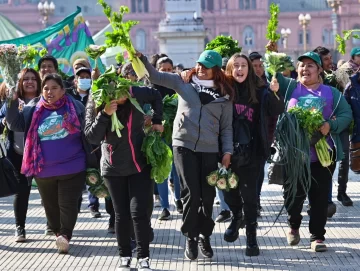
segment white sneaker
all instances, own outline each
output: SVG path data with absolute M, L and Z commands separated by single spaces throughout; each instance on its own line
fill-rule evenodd
M 161 207 L 161 204 L 159 195 L 155 195 L 154 203 L 154 207 L 157 208 Z
M 64 236 L 63 235 L 59 235 L 56 239 L 56 245 L 58 249 L 58 253 L 64 254 L 68 253 L 69 249 L 69 243 L 68 239 Z
M 117 269 L 117 271 L 126 271 L 131 270 L 131 264 L 132 258 L 130 257 L 120 257 L 120 263 Z
M 150 267 L 149 258 L 147 257 L 148 258 L 139 259 L 137 265 L 138 270 L 143 270 L 152 271 L 152 269 Z

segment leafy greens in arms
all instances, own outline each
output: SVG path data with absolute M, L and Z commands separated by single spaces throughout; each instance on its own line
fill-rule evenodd
M 360 39 L 360 35 L 354 33 L 360 33 L 360 29 L 354 29 L 350 30 L 345 30 L 341 33 L 343 33 L 343 37 L 341 37 L 338 33 L 336 36 L 336 40 L 339 45 L 338 46 L 338 50 L 343 56 L 346 52 L 346 41 L 350 40 L 351 38 Z
M 113 29 L 113 32 L 105 32 L 106 39 L 107 38 L 105 42 L 108 47 L 113 47 L 120 46 L 127 50 L 131 62 L 134 70 L 136 73 L 139 79 L 149 75 L 144 65 L 136 55 L 136 51 L 131 41 L 130 35 L 130 31 L 132 27 L 138 23 L 138 21 L 129 20 L 124 22 L 123 18 L 125 14 L 129 13 L 129 8 L 126 6 L 121 6 L 119 12 L 114 12 L 110 6 L 103 0 L 98 0 L 98 2 L 103 8 L 104 13 L 108 19 Z
M 93 83 L 92 90 L 91 88 L 93 98 L 97 108 L 104 104 L 109 104 L 113 100 L 117 100 L 121 98 L 128 98 L 135 108 L 144 114 L 144 113 L 141 107 L 138 103 L 135 98 L 131 97 L 129 90 L 132 86 L 136 86 L 140 85 L 129 80 L 122 78 L 117 75 L 115 67 L 111 66 L 109 69 L 96 80 Z M 115 112 L 111 117 L 112 123 L 112 127 L 111 131 L 116 132 L 118 137 L 122 137 L 120 132 L 124 127 L 118 119 Z

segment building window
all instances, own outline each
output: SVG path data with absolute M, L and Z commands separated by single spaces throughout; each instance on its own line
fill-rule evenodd
M 331 29 L 323 29 L 322 34 L 322 41 L 324 45 L 332 45 L 334 43 L 334 39 L 333 32 Z
M 213 11 L 214 9 L 214 0 L 201 0 L 201 5 L 202 11 L 206 11 L 205 10 L 209 11 Z
M 144 30 L 142 29 L 138 29 L 136 32 L 136 46 L 137 50 L 141 51 L 145 51 L 146 49 L 146 34 Z
M 243 10 L 257 9 L 256 8 L 256 0 L 239 0 L 239 8 Z
M 352 44 L 355 46 L 360 46 L 360 39 L 354 38 L 352 38 Z M 356 25 L 352 28 L 355 29 L 360 29 L 360 25 Z M 360 32 L 353 32 L 353 34 L 360 35 Z
M 149 1 L 148 0 L 144 0 L 144 12 L 147 13 L 149 12 Z
M 131 11 L 132 13 L 136 13 L 136 0 L 131 0 Z
M 252 0 L 252 9 L 256 9 L 256 0 Z
M 304 44 L 303 37 L 303 33 L 304 33 L 302 29 L 299 33 L 299 45 L 303 45 Z M 310 39 L 311 37 L 310 32 L 308 29 L 306 32 L 306 44 L 309 45 L 310 43 Z
M 243 45 L 246 47 L 250 48 L 254 47 L 255 43 L 255 35 L 252 27 L 250 26 L 246 26 L 243 32 Z
M 149 11 L 149 0 L 131 0 L 131 12 L 134 13 L 139 13 L 143 12 L 148 13 Z

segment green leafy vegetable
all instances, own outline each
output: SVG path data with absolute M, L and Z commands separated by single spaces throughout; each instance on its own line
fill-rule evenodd
M 162 140 L 160 132 L 155 131 L 151 131 L 145 136 L 142 146 L 142 151 L 146 155 L 147 163 L 151 165 L 152 169 L 151 170 L 151 178 L 155 180 L 155 182 L 160 184 L 164 182 L 168 178 L 171 171 L 173 159 L 173 155 L 171 150 L 169 146 Z
M 130 35 L 130 31 L 132 27 L 138 23 L 138 21 L 129 20 L 125 22 L 123 20 L 123 16 L 129 12 L 129 8 L 126 6 L 120 6 L 119 12 L 114 12 L 110 6 L 103 0 L 98 0 L 98 2 L 103 8 L 104 13 L 108 19 L 113 29 L 113 32 L 105 32 L 106 40 L 106 45 L 109 47 L 113 47 L 120 46 L 127 50 L 129 55 L 129 59 L 132 63 L 133 68 L 137 75 L 139 79 L 149 75 L 144 65 L 136 55 L 136 51 L 131 41 Z
M 36 63 L 37 58 L 42 57 L 47 54 L 47 49 L 41 46 L 39 46 L 33 45 L 35 46 L 29 45 L 20 45 L 18 48 L 18 55 L 19 59 L 21 59 L 23 65 L 25 65 L 25 67 L 30 67 L 35 65 Z
M 231 36 L 226 37 L 226 36 L 221 35 L 219 36 L 218 36 L 207 44 L 205 50 L 213 50 L 219 53 L 222 57 L 226 57 L 229 58 L 236 53 L 240 53 L 242 49 L 243 48 L 239 47 L 238 41 L 233 39 Z
M 295 106 L 288 111 L 292 114 L 298 119 L 300 125 L 305 131 L 307 135 L 309 140 L 319 129 L 324 122 L 324 119 L 322 114 L 319 110 L 315 109 L 310 110 L 308 109 L 304 109 L 298 106 Z M 315 145 L 316 152 L 320 162 L 321 162 L 322 166 L 327 167 L 332 164 L 332 158 L 329 152 L 333 153 L 331 148 L 326 141 L 326 139 L 323 135 L 321 138 Z
M 98 107 L 105 103 L 105 104 L 109 104 L 113 100 L 117 100 L 121 98 L 127 98 L 135 107 L 138 110 L 144 114 L 144 113 L 141 107 L 138 103 L 135 98 L 131 97 L 129 91 L 130 87 L 140 85 L 129 80 L 122 78 L 117 75 L 115 67 L 112 65 L 109 69 L 96 80 L 93 83 L 92 90 L 91 88 L 93 98 L 97 108 Z M 118 137 L 121 137 L 121 131 L 124 127 L 118 119 L 115 112 L 111 117 L 112 123 L 112 127 L 111 131 L 117 133 Z
M 266 38 L 271 41 L 276 43 L 281 37 L 280 34 L 277 33 L 278 21 L 278 16 L 280 12 L 280 9 L 278 5 L 273 3 L 272 2 L 269 8 L 270 16 L 270 18 L 268 22 Z
M 98 169 L 92 168 L 88 168 L 86 172 L 86 184 L 89 186 L 88 191 L 92 194 L 99 198 L 109 198 L 110 194 L 104 182 Z
M 106 52 L 107 47 L 103 45 L 104 46 L 94 45 L 89 45 L 89 47 L 85 48 L 85 51 L 87 55 L 95 61 L 95 64 L 97 68 L 97 59 Z
M 343 35 L 343 37 L 342 37 L 338 34 L 337 33 L 335 40 L 336 38 L 337 43 L 339 43 L 338 48 L 338 50 L 343 56 L 346 52 L 346 41 L 347 41 L 351 38 L 353 38 L 360 39 L 360 35 L 358 34 L 354 34 L 354 32 L 360 32 L 360 29 L 353 29 L 351 30 L 346 30 L 342 31 Z
M 172 141 L 172 139 L 173 123 L 176 115 L 178 104 L 178 96 L 179 95 L 175 94 L 171 96 L 166 95 L 163 99 L 163 121 L 164 131 L 162 134 L 162 136 L 168 145 L 170 145 Z

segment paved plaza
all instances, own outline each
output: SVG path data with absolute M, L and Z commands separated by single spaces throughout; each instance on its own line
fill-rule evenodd
M 282 215 L 273 227 L 275 218 L 282 206 L 281 186 L 264 184 L 262 198 L 263 214 L 259 221 L 258 239 L 261 251 L 259 257 L 248 257 L 244 255 L 245 244 L 244 231 L 241 231 L 240 239 L 233 243 L 226 243 L 222 238 L 228 223 L 217 223 L 211 240 L 215 255 L 211 260 L 200 257 L 197 261 L 191 262 L 184 259 L 185 238 L 180 234 L 181 216 L 171 207 L 172 220 L 160 222 L 156 219 L 161 212 L 161 208 L 154 209 L 152 223 L 155 233 L 155 238 L 151 246 L 151 265 L 154 270 L 192 270 L 207 271 L 262 270 L 360 270 L 360 193 L 360 182 L 356 182 L 360 177 L 350 173 L 350 179 L 348 187 L 348 194 L 354 201 L 354 207 L 344 207 L 335 199 L 337 188 L 334 181 L 334 201 L 337 206 L 337 212 L 334 217 L 328 220 L 327 226 L 326 243 L 328 247 L 328 252 L 320 253 L 311 252 L 309 248 L 308 217 L 304 209 L 304 216 L 303 225 L 300 229 L 301 239 L 299 246 L 289 247 L 286 243 L 285 234 L 287 230 L 286 215 Z M 82 211 L 79 216 L 68 255 L 59 255 L 55 247 L 54 237 L 44 235 L 46 219 L 38 191 L 33 189 L 31 195 L 26 229 L 28 241 L 22 244 L 13 242 L 14 226 L 14 219 L 12 203 L 12 197 L 0 199 L 0 271 L 15 270 L 46 270 L 50 271 L 83 270 L 116 270 L 119 258 L 117 254 L 115 235 L 107 233 L 108 216 L 105 211 L 103 201 L 101 205 L 102 218 L 92 219 L 87 208 L 87 201 L 83 202 Z M 220 211 L 219 206 L 214 206 L 213 218 L 217 216 Z M 135 259 L 132 266 L 135 267 Z

